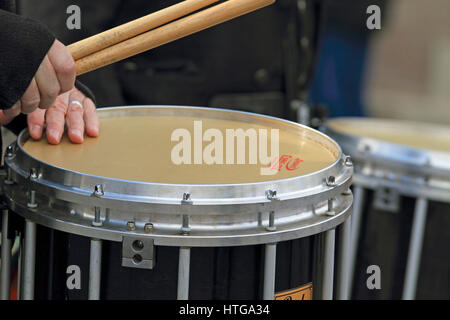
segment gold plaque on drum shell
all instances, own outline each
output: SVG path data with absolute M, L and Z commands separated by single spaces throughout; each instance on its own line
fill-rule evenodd
M 99 108 L 100 126 L 100 136 L 96 138 L 86 137 L 83 144 L 72 144 L 65 135 L 59 145 L 50 145 L 44 138 L 39 141 L 27 140 L 23 146 L 24 150 L 32 156 L 48 164 L 72 171 L 103 177 L 136 181 L 178 184 L 225 184 L 244 183 L 277 180 L 308 174 L 328 167 L 337 160 L 339 150 L 333 150 L 332 143 L 323 143 L 329 139 L 313 130 L 297 126 L 293 130 L 293 125 L 281 120 L 262 117 L 265 121 L 249 121 L 245 117 L 241 120 L 223 120 L 216 117 L 202 117 L 187 115 L 171 115 L 155 112 L 133 114 L 108 111 L 108 117 L 102 116 L 103 111 Z M 249 139 L 246 137 L 246 164 L 227 164 L 223 154 L 223 164 L 194 164 L 194 147 L 204 151 L 213 141 L 205 141 L 204 134 L 209 129 L 216 129 L 223 133 L 223 151 L 226 147 L 226 129 L 253 129 L 257 132 L 266 129 L 268 133 L 268 154 L 270 154 L 270 129 L 279 129 L 279 170 L 273 175 L 261 175 L 261 164 L 249 164 Z M 177 128 L 187 130 L 191 136 L 191 164 L 175 164 L 172 160 L 172 150 L 180 141 L 172 141 L 172 135 Z M 201 133 L 194 130 L 194 121 L 201 121 Z M 257 120 L 258 116 L 250 116 Z M 235 148 L 235 158 L 237 153 Z
M 313 286 L 311 282 L 307 284 L 300 287 L 280 292 L 276 293 L 275 292 L 274 299 L 277 300 L 312 300 L 313 296 Z

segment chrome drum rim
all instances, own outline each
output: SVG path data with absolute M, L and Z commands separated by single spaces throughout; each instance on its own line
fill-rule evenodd
M 380 140 L 368 137 L 345 133 L 332 127 L 333 118 L 325 124 L 324 132 L 338 142 L 345 153 L 350 155 L 355 165 L 353 179 L 354 184 L 370 189 L 388 188 L 397 190 L 399 194 L 415 197 L 422 197 L 437 201 L 450 202 L 450 153 L 423 149 Z M 366 121 L 372 121 L 386 124 L 390 126 L 405 126 L 412 125 L 416 122 L 399 120 L 370 118 L 362 118 Z M 338 120 L 354 120 L 358 118 L 334 118 Z M 434 128 L 437 134 L 439 129 Z M 426 127 L 428 124 L 422 123 Z
M 131 106 L 101 109 L 100 116 L 118 116 L 129 113 L 164 112 L 168 114 L 213 115 L 223 119 L 254 120 L 269 124 L 273 122 L 282 123 L 293 130 L 299 128 L 319 138 L 338 153 L 337 160 L 330 166 L 314 173 L 281 180 L 251 183 L 212 185 L 165 184 L 130 181 L 99 177 L 58 168 L 42 162 L 30 156 L 23 150 L 22 145 L 28 138 L 28 130 L 21 131 L 16 144 L 9 147 L 4 160 L 8 175 L 3 184 L 5 198 L 10 208 L 31 221 L 59 230 L 99 239 L 122 241 L 124 236 L 152 237 L 156 245 L 187 246 L 233 246 L 276 242 L 309 236 L 334 228 L 345 220 L 350 213 L 352 198 L 349 190 L 353 168 L 336 142 L 319 132 L 296 123 L 271 117 L 222 109 L 169 106 Z M 100 195 L 94 193 L 95 185 L 104 185 L 104 192 Z M 37 206 L 29 205 L 32 192 Z M 95 211 L 100 212 L 100 221 L 95 222 Z M 276 191 L 276 196 L 267 195 L 269 191 Z M 183 195 L 188 193 L 191 197 L 183 200 Z

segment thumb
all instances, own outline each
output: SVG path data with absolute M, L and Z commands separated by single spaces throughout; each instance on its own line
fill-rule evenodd
M 8 114 L 10 115 L 5 114 L 3 110 L 0 110 L 0 125 L 6 125 L 12 121 L 15 117 L 15 115 Z

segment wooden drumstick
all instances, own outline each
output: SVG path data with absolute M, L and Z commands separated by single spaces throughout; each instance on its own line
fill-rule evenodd
M 172 6 L 153 13 L 132 21 L 113 28 L 103 32 L 69 45 L 68 48 L 74 59 L 77 60 L 96 52 L 126 40 L 170 22 L 213 4 L 220 0 L 186 0 Z
M 276 0 L 230 0 L 193 14 L 183 18 L 114 45 L 87 56 L 76 61 L 77 75 L 83 74 L 113 63 L 149 50 L 195 33 L 251 12 L 274 3 Z

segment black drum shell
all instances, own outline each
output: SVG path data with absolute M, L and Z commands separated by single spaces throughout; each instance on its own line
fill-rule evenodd
M 189 299 L 204 300 L 262 299 L 264 270 L 264 245 L 221 247 L 205 247 L 191 248 L 190 282 Z M 38 225 L 37 235 L 35 299 L 53 299 L 84 300 L 88 298 L 90 238 L 49 229 Z M 177 293 L 178 261 L 179 247 L 156 246 L 156 264 L 153 270 L 121 267 L 121 256 L 122 246 L 120 242 L 103 241 L 102 260 L 101 299 L 133 299 L 176 299 Z M 308 283 L 313 282 L 315 254 L 314 248 L 316 236 L 281 242 L 277 246 L 277 254 L 275 288 L 276 293 L 301 286 Z M 69 265 L 78 265 L 81 270 L 81 289 L 67 289 L 66 283 L 68 275 L 66 271 Z
M 402 299 L 402 294 L 416 198 L 400 196 L 398 212 L 387 212 L 374 207 L 374 191 L 364 188 L 364 203 L 362 207 L 362 218 L 353 285 L 353 299 Z M 450 241 L 450 204 L 428 200 L 427 217 L 417 286 L 416 299 L 450 299 L 450 255 L 448 254 Z M 368 289 L 366 283 L 369 276 L 366 268 L 371 265 L 379 265 L 381 272 L 381 289 Z

